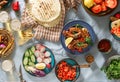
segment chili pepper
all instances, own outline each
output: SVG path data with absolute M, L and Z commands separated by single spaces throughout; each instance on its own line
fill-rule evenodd
M 15 2 L 13 2 L 12 5 L 12 9 L 15 11 L 19 11 L 20 9 L 19 2 L 17 1 Z

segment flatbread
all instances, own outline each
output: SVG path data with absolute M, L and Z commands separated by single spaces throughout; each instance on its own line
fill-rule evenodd
M 61 12 L 61 6 L 59 0 L 29 0 L 29 2 L 31 5 L 31 9 L 30 10 L 31 14 L 41 22 L 50 22 L 57 19 L 59 16 Z

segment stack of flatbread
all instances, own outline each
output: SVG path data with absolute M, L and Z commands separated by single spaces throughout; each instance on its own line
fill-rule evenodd
M 35 21 L 37 21 L 39 24 L 44 26 L 45 27 L 53 27 L 59 23 L 61 18 L 61 5 L 59 0 L 29 0 L 27 8 L 29 12 L 29 13 Z

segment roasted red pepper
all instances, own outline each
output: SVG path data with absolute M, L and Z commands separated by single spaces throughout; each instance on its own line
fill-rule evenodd
M 14 2 L 12 4 L 12 9 L 15 11 L 19 11 L 20 8 L 19 3 L 18 1 Z

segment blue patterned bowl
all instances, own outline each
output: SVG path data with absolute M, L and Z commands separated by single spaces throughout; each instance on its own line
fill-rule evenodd
M 64 49 L 69 53 L 74 55 L 78 55 L 83 54 L 90 50 L 93 45 L 94 44 L 96 39 L 96 35 L 91 26 L 87 23 L 83 21 L 79 20 L 75 20 L 73 21 L 72 21 L 66 24 L 62 30 L 60 39 L 61 41 L 61 43 Z M 83 51 L 82 52 L 74 51 L 71 50 L 66 47 L 65 42 L 65 36 L 63 34 L 63 30 L 67 30 L 72 26 L 76 26 L 74 25 L 78 24 L 82 26 L 83 27 L 87 28 L 87 30 L 88 30 L 92 41 L 92 45 L 88 45 L 88 47 L 83 49 Z

